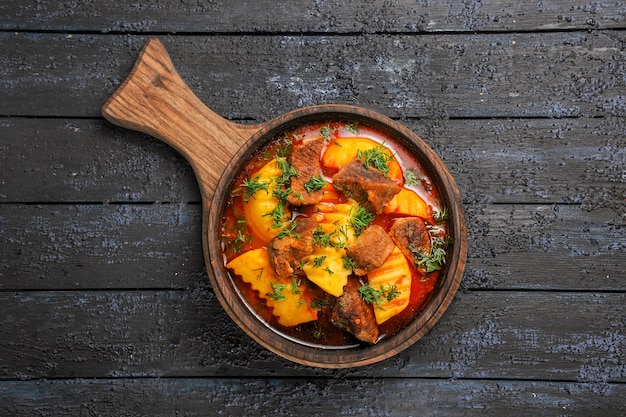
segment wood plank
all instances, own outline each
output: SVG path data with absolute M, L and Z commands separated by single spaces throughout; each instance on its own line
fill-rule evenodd
M 408 122 L 408 126 L 414 131 L 423 136 L 444 161 L 457 181 L 465 203 L 556 203 L 581 204 L 587 209 L 610 207 L 616 208 L 623 203 L 625 192 L 624 167 L 626 164 L 626 117 L 607 117 L 598 119 L 577 118 L 573 119 L 522 119 L 436 120 L 430 119 Z
M 266 120 L 293 109 L 312 104 L 335 103 L 358 104 L 394 117 L 560 117 L 624 115 L 626 95 L 624 33 L 611 31 L 585 32 L 579 32 L 405 36 L 372 35 L 336 36 L 240 36 L 199 37 L 189 36 L 163 37 L 164 42 L 183 78 L 204 102 L 225 118 Z M 127 76 L 146 38 L 142 36 L 36 34 L 4 32 L 0 34 L 0 60 L 5 64 L 0 73 L 4 99 L 0 101 L 0 116 L 99 117 L 101 106 Z
M 0 382 L 0 414 L 13 417 L 30 416 L 34 413 L 50 416 L 87 415 L 149 415 L 154 417 L 175 415 L 196 416 L 216 415 L 225 416 L 299 416 L 305 408 L 307 416 L 376 416 L 403 417 L 411 415 L 432 416 L 526 416 L 530 414 L 537 416 L 565 415 L 569 416 L 618 415 L 626 408 L 626 386 L 622 384 L 596 384 L 532 381 L 449 380 L 409 378 L 371 379 L 306 378 L 279 379 L 178 378 L 174 379 L 155 379 L 93 380 L 77 379 L 67 380 Z
M 624 190 L 623 168 L 626 164 L 626 118 L 607 117 L 594 119 L 440 119 L 402 120 L 404 124 L 423 137 L 442 158 L 456 179 L 466 204 L 485 203 L 569 203 L 582 204 L 587 208 L 615 207 L 615 203 L 623 200 Z M 0 166 L 0 203 L 113 202 L 200 202 L 196 181 L 188 164 L 172 149 L 145 135 L 115 127 L 101 119 L 52 119 L 0 118 Z
M 463 286 L 468 288 L 549 289 L 593 290 L 600 289 L 622 291 L 626 289 L 625 283 L 626 259 L 623 255 L 626 248 L 626 232 L 623 227 L 624 209 L 604 208 L 588 211 L 579 206 L 509 206 L 492 205 L 484 207 L 468 206 L 469 243 L 468 260 Z
M 292 1 L 278 5 L 270 0 L 217 2 L 213 1 L 177 1 L 169 0 L 137 4 L 107 0 L 94 3 L 76 2 L 70 7 L 61 0 L 44 0 L 33 4 L 15 0 L 5 0 L 3 4 L 3 19 L 0 28 L 6 30 L 43 30 L 111 32 L 196 32 L 200 33 L 247 32 L 330 32 L 334 33 L 359 32 L 515 31 L 587 29 L 592 28 L 624 28 L 625 7 L 620 1 L 592 3 L 582 0 L 570 0 L 565 6 L 559 2 L 509 1 L 505 2 L 493 0 L 467 1 L 416 2 L 407 0 L 390 2 L 382 0 L 356 4 L 352 1 L 330 0 L 320 2 Z
M 205 281 L 200 232 L 201 206 L 183 204 L 115 205 L 0 205 L 0 225 L 2 229 L 0 252 L 0 289 L 10 290 L 53 289 L 146 288 L 186 288 Z M 462 287 L 468 289 L 501 289 L 625 291 L 626 260 L 623 256 L 626 239 L 623 223 L 624 207 L 587 210 L 580 206 L 553 205 L 471 205 L 467 207 L 469 231 L 468 261 Z
M 200 197 L 197 182 L 189 165 L 174 149 L 147 135 L 116 127 L 104 120 L 7 118 L 0 120 L 0 149 L 4 150 L 0 156 L 2 167 L 0 171 L 0 201 L 4 203 L 22 202 L 31 203 L 44 203 L 80 202 L 84 203 L 147 202 L 200 203 Z
M 48 292 L 0 293 L 0 316 L 4 325 L 0 331 L 0 380 L 40 378 L 93 378 L 225 376 L 277 376 L 302 377 L 323 376 L 366 377 L 526 379 L 557 380 L 595 384 L 626 381 L 626 365 L 623 360 L 626 339 L 622 333 L 626 318 L 626 293 L 596 293 L 480 291 L 459 293 L 441 321 L 417 344 L 389 360 L 366 367 L 339 371 L 314 369 L 289 363 L 257 345 L 228 319 L 212 293 L 203 287 L 184 291 Z
M 15 288 L 183 288 L 192 283 L 206 280 L 201 244 L 201 209 L 200 205 L 172 204 L 154 205 L 98 205 L 0 206 L 0 219 L 2 230 L 0 289 Z

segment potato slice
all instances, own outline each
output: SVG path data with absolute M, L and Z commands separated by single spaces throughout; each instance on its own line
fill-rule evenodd
M 304 258 L 305 263 L 301 266 L 309 280 L 317 285 L 324 291 L 336 297 L 342 296 L 344 287 L 348 282 L 348 277 L 352 271 L 345 268 L 343 258 L 346 252 L 341 248 L 326 247 L 322 248 L 316 248 L 312 254 Z
M 279 324 L 288 327 L 312 321 L 317 320 L 317 311 L 311 307 L 311 300 L 304 295 L 304 289 L 301 285 L 295 288 L 291 278 L 282 279 L 277 276 L 270 262 L 268 253 L 265 248 L 259 248 L 245 253 L 229 262 L 226 266 L 231 269 L 245 281 L 252 286 L 273 310 L 273 314 L 278 317 Z
M 329 168 L 334 168 L 338 170 L 352 161 L 357 159 L 358 153 L 382 146 L 387 155 L 393 156 L 392 152 L 384 146 L 369 138 L 353 137 L 348 138 L 338 138 L 331 141 L 326 148 L 322 157 L 322 165 Z M 401 168 L 395 157 L 388 163 L 389 169 L 388 177 L 394 180 L 399 185 L 403 184 L 404 180 L 403 173 Z
M 431 219 L 427 205 L 423 199 L 419 197 L 417 193 L 409 189 L 403 188 L 400 192 L 393 197 L 386 205 L 383 210 L 384 213 L 401 214 L 419 217 L 427 220 Z
M 383 299 L 378 303 L 374 303 L 374 311 L 377 323 L 381 324 L 402 311 L 408 306 L 411 293 L 412 276 L 410 267 L 403 253 L 396 246 L 391 255 L 383 265 L 369 272 L 367 276 L 369 285 L 376 290 L 386 290 L 393 288 L 400 293 L 396 297 L 391 300 Z
M 330 240 L 336 245 L 349 245 L 356 240 L 355 231 L 351 224 L 351 219 L 354 213 L 358 208 L 358 204 L 353 200 L 348 200 L 348 202 L 341 204 L 336 204 L 323 202 L 316 204 L 316 211 L 315 215 L 322 228 L 323 232 L 330 235 Z
M 244 214 L 248 227 L 250 227 L 252 234 L 258 236 L 265 244 L 274 238 L 286 224 L 290 217 L 288 209 L 284 209 L 283 222 L 280 227 L 272 227 L 274 223 L 274 218 L 269 214 L 278 209 L 280 204 L 279 200 L 273 196 L 273 192 L 277 189 L 276 179 L 283 173 L 278 165 L 275 158 L 269 162 L 253 175 L 257 182 L 267 184 L 267 190 L 259 190 L 250 196 L 247 202 L 244 203 Z

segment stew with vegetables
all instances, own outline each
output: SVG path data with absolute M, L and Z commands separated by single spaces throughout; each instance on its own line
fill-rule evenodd
M 234 284 L 251 309 L 273 329 L 303 343 L 337 348 L 376 343 L 402 330 L 419 312 L 437 285 L 441 269 L 445 266 L 447 248 L 450 242 L 446 210 L 441 204 L 438 190 L 415 158 L 391 138 L 370 127 L 341 121 L 310 124 L 284 133 L 255 153 L 233 182 L 230 199 L 222 211 L 221 238 L 225 265 Z

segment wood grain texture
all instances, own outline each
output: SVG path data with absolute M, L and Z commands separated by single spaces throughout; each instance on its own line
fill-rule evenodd
M 36 2 L 5 0 L 0 6 L 0 321 L 0 416 L 61 415 L 300 415 L 304 408 L 312 415 L 362 415 L 615 416 L 626 410 L 624 386 L 625 199 L 625 6 L 623 1 L 372 0 L 367 2 L 341 1 L 188 1 L 166 0 L 138 2 L 41 0 Z M 100 107 L 125 79 L 147 37 L 159 35 L 192 91 L 220 115 L 237 122 L 259 123 L 306 104 L 343 103 L 362 105 L 398 119 L 426 139 L 450 168 L 463 193 L 469 220 L 469 258 L 461 291 L 440 323 L 415 346 L 393 360 L 358 370 L 316 370 L 287 363 L 257 346 L 226 317 L 207 283 L 200 248 L 200 193 L 190 167 L 176 151 L 145 135 L 123 130 L 100 119 Z
M 146 379 L 133 378 L 118 380 L 73 379 L 69 380 L 0 382 L 0 416 L 30 416 L 34 412 L 49 416 L 87 415 L 98 416 L 135 416 L 148 415 L 156 417 L 176 415 L 193 416 L 219 415 L 224 416 L 301 416 L 304 403 L 309 417 L 333 415 L 405 417 L 413 415 L 430 416 L 498 416 L 528 413 L 538 416 L 564 415 L 586 417 L 594 415 L 620 415 L 626 405 L 626 390 L 623 384 L 595 384 L 568 382 L 485 380 L 441 380 L 409 378 L 372 379 L 282 378 L 233 380 L 228 378 L 204 378 Z
M 0 225 L 3 233 L 0 248 L 0 290 L 113 289 L 154 288 L 162 289 L 195 287 L 206 281 L 201 246 L 201 209 L 199 205 L 176 204 L 120 205 L 116 204 L 94 205 L 12 205 L 0 205 Z M 588 210 L 576 205 L 466 205 L 468 221 L 468 261 L 462 287 L 468 289 L 626 291 L 624 245 L 626 234 L 623 224 L 623 212 L 610 208 Z
M 102 107 L 102 115 L 110 122 L 128 129 L 147 133 L 163 141 L 181 153 L 192 166 L 204 203 L 212 198 L 218 181 L 241 146 L 255 133 L 261 128 L 257 125 L 240 125 L 222 118 L 201 102 L 180 77 L 173 65 L 168 53 L 157 38 L 149 38 L 143 47 L 130 74 Z
M 204 288 L 182 291 L 0 292 L 0 317 L 4 324 L 0 332 L 0 379 L 170 377 L 271 377 L 280 376 L 366 378 L 430 377 L 437 378 L 555 380 L 596 384 L 626 381 L 626 370 L 623 355 L 626 344 L 622 329 L 626 320 L 625 293 L 610 293 L 483 291 L 458 293 L 445 315 L 429 333 L 414 345 L 390 359 L 370 366 L 339 370 L 318 369 L 294 364 L 271 353 L 254 342 L 229 319 L 213 294 Z
M 152 205 L 67 205 L 24 206 L 0 205 L 0 217 L 5 239 L 0 247 L 1 258 L 0 289 L 72 288 L 76 289 L 119 288 L 183 288 L 194 283 L 206 280 L 201 244 L 201 207 L 197 205 L 176 204 Z
M 334 103 L 354 104 L 394 117 L 594 117 L 610 115 L 624 116 L 626 95 L 624 33 L 619 31 L 477 34 L 418 36 L 401 35 L 225 36 L 209 37 L 187 36 L 163 37 L 163 41 L 183 79 L 200 99 L 218 114 L 228 119 L 268 120 L 280 114 L 308 105 Z M 0 115 L 21 116 L 99 117 L 101 106 L 128 75 L 147 36 L 34 34 L 0 32 L 0 60 L 6 64 L 0 72 L 5 100 L 0 101 Z
M 283 3 L 277 13 L 275 2 L 270 0 L 221 2 L 209 0 L 183 1 L 168 0 L 138 4 L 106 0 L 95 3 L 81 2 L 68 3 L 60 0 L 45 0 L 32 4 L 14 0 L 6 0 L 2 7 L 6 17 L 0 24 L 0 28 L 7 30 L 43 30 L 117 32 L 167 32 L 172 33 L 199 32 L 204 33 L 219 32 L 336 32 L 401 32 L 562 30 L 625 27 L 626 6 L 620 1 L 598 3 L 581 0 L 570 0 L 565 8 L 558 2 L 508 1 L 486 0 L 457 1 L 451 0 L 434 2 L 401 0 L 360 2 L 335 0 L 316 2 L 300 0 Z

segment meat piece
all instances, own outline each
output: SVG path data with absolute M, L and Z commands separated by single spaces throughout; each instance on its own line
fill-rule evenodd
M 352 161 L 339 170 L 332 178 L 335 186 L 343 191 L 350 197 L 357 201 L 361 205 L 370 211 L 378 214 L 382 213 L 384 206 L 402 189 L 394 181 L 384 176 L 380 171 L 366 167 L 361 163 L 357 161 Z
M 415 251 L 418 251 L 426 255 L 430 254 L 431 248 L 430 236 L 427 228 L 423 220 L 418 217 L 405 217 L 396 219 L 390 229 L 389 234 L 394 242 L 407 258 L 415 263 Z
M 268 251 L 270 260 L 276 272 L 279 277 L 286 277 L 294 273 L 297 266 L 302 258 L 312 253 L 314 248 L 313 232 L 317 228 L 318 224 L 315 220 L 303 217 L 295 220 L 296 226 L 289 236 L 281 237 L 274 237 L 268 244 Z
M 320 176 L 321 172 L 320 157 L 324 142 L 323 138 L 318 138 L 306 142 L 293 150 L 290 160 L 292 166 L 299 175 L 291 178 L 291 185 L 292 193 L 287 197 L 287 201 L 294 206 L 308 205 L 318 203 L 323 198 L 323 191 L 319 190 L 308 192 L 305 187 L 305 183 L 309 182 L 313 177 Z
M 359 290 L 362 285 L 358 278 L 353 276 L 349 278 L 348 283 L 344 288 L 344 293 L 331 304 L 331 314 L 330 321 L 339 328 L 352 334 L 359 340 L 373 344 L 379 339 L 379 332 L 374 313 L 373 306 L 360 298 Z
M 347 250 L 347 255 L 355 262 L 356 266 L 352 271 L 357 275 L 365 275 L 370 271 L 381 266 L 386 261 L 393 251 L 395 245 L 392 239 L 383 228 L 377 225 L 370 225 L 356 240 Z

